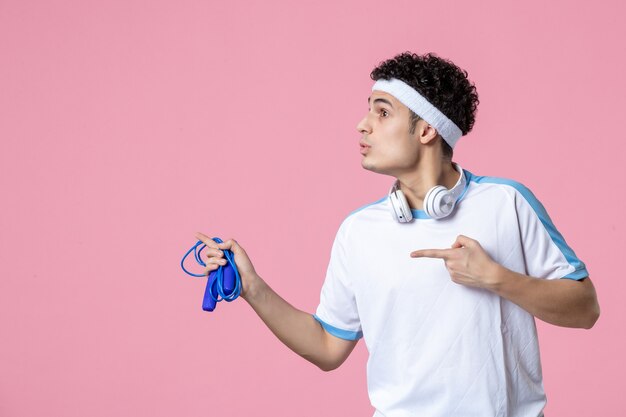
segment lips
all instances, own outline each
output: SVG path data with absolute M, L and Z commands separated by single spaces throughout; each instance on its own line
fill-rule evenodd
M 370 146 L 366 144 L 362 141 L 361 140 L 359 144 L 360 146 L 360 150 L 361 154 L 365 155 L 368 151 L 370 147 Z

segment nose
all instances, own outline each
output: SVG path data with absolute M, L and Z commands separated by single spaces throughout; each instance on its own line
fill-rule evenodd
M 368 118 L 366 115 L 357 125 L 356 127 L 358 131 L 362 134 L 370 134 L 371 132 L 371 127 L 369 123 L 368 122 Z

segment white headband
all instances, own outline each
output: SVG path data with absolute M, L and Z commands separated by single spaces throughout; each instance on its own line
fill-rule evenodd
M 376 90 L 385 92 L 390 94 L 435 128 L 452 149 L 462 135 L 460 128 L 413 88 L 399 79 L 392 78 L 391 80 L 380 79 L 373 84 L 372 91 Z

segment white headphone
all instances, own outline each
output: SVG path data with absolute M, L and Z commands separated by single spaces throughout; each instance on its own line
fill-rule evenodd
M 462 168 L 457 164 L 453 164 L 455 168 L 460 174 L 458 181 L 452 189 L 448 190 L 444 186 L 438 185 L 430 189 L 426 194 L 424 200 L 424 210 L 427 215 L 434 219 L 441 219 L 451 214 L 458 199 L 464 191 L 466 184 L 466 179 Z M 407 223 L 412 221 L 413 217 L 410 207 L 403 193 L 399 188 L 399 184 L 397 180 L 389 192 L 389 198 L 394 219 L 401 223 Z

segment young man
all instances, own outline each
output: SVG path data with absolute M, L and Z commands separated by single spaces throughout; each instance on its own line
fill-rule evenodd
M 222 249 L 232 250 L 243 281 L 242 295 L 276 336 L 295 352 L 324 370 L 332 370 L 342 364 L 362 336 L 368 348 L 368 391 L 377 416 L 499 416 L 542 417 L 545 402 L 534 317 L 559 326 L 591 328 L 600 315 L 594 288 L 584 265 L 569 248 L 536 198 L 521 184 L 505 179 L 477 176 L 452 163 L 452 150 L 459 137 L 471 131 L 479 98 L 465 71 L 432 54 L 420 55 L 404 53 L 382 63 L 370 74 L 375 83 L 369 101 L 370 110 L 358 125 L 363 168 L 396 178 L 389 196 L 351 214 L 340 227 L 335 240 L 319 306 L 315 316 L 296 309 L 281 298 L 259 277 L 243 248 L 233 240 L 217 245 L 202 233 L 196 236 L 208 245 L 207 272 L 225 264 Z

